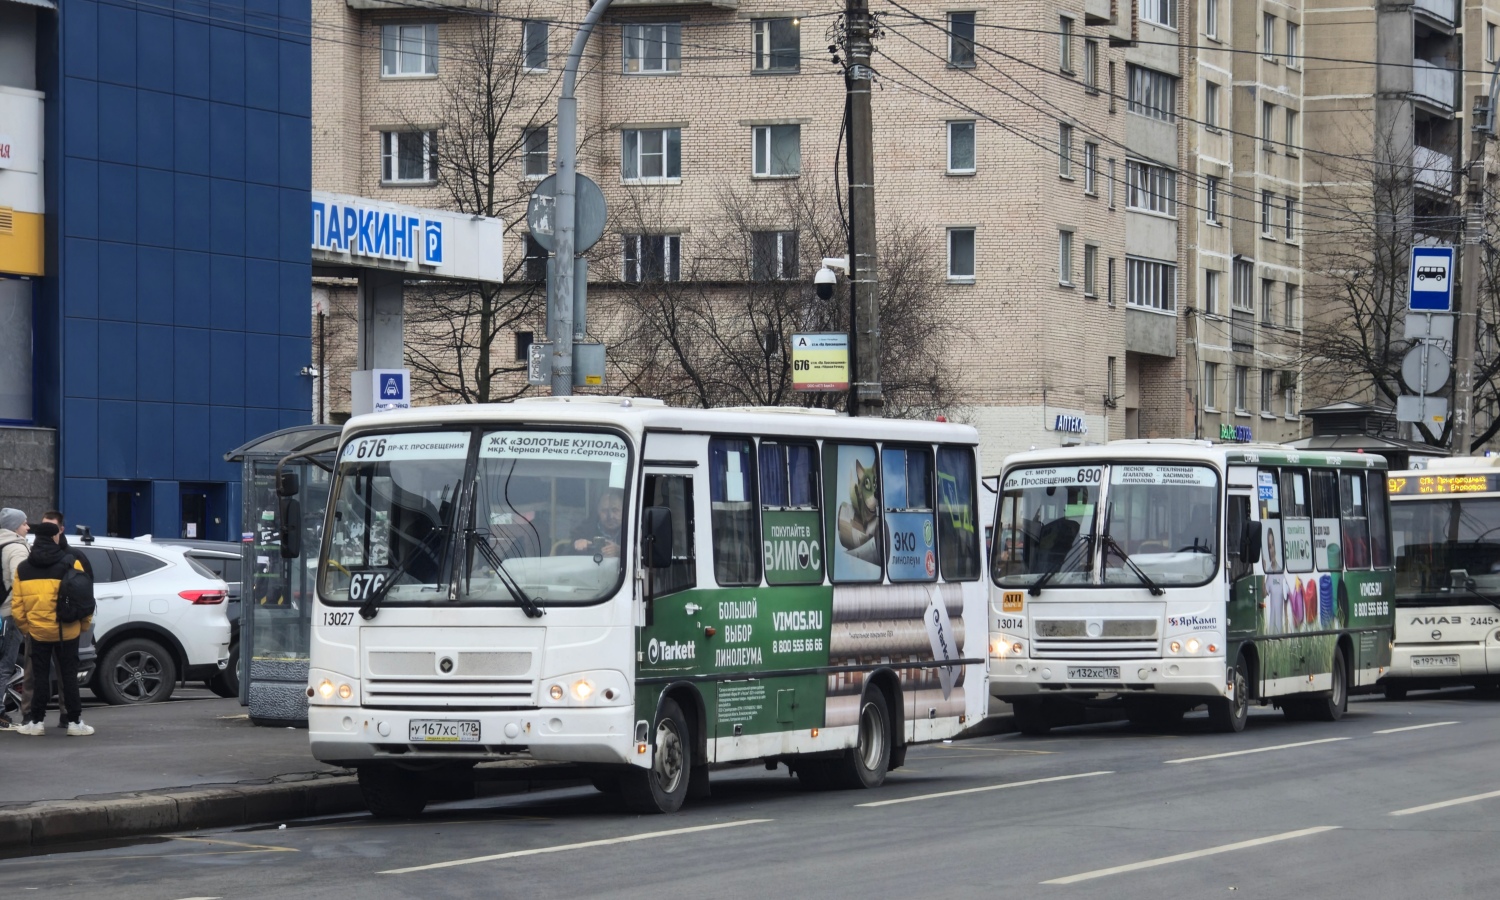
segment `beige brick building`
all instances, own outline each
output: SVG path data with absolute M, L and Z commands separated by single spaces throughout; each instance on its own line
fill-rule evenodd
M 875 5 L 886 34 L 877 42 L 874 106 L 877 220 L 905 222 L 938 268 L 946 363 L 961 377 L 951 414 L 980 427 L 990 461 L 1018 449 L 1135 436 L 1220 438 L 1222 427 L 1265 441 L 1302 436 L 1293 359 L 1300 332 L 1302 157 L 1297 150 L 1303 74 L 1285 28 L 1302 24 L 1301 3 L 1194 0 L 1009 0 L 1003 3 Z M 770 199 L 801 191 L 831 205 L 845 86 L 825 47 L 838 10 L 776 0 L 718 0 L 704 3 L 617 1 L 590 42 L 580 80 L 579 168 L 602 186 L 612 213 L 605 237 L 591 255 L 590 334 L 610 344 L 618 321 L 614 302 L 649 256 L 660 271 L 695 272 L 726 212 L 724 198 L 765 198 L 758 210 L 786 208 Z M 423 167 L 428 150 L 445 153 L 445 98 L 474 19 L 463 2 L 391 3 L 380 0 L 314 0 L 314 188 L 443 208 L 454 202 Z M 552 116 L 563 59 L 587 4 L 536 0 L 498 7 L 503 45 L 523 62 L 498 141 L 519 149 L 498 180 L 518 198 L 552 165 Z M 803 233 L 777 271 L 809 285 L 820 255 L 843 255 L 841 240 Z M 345 408 L 348 336 L 331 341 L 325 368 L 329 410 Z M 525 247 L 524 204 L 508 211 L 507 269 L 523 280 L 539 273 L 518 260 Z M 327 281 L 335 334 L 352 289 Z M 1263 104 L 1274 104 L 1274 135 L 1260 132 Z M 774 232 L 794 225 L 762 214 L 754 226 Z M 1264 55 L 1245 51 L 1261 47 L 1269 23 L 1275 47 Z

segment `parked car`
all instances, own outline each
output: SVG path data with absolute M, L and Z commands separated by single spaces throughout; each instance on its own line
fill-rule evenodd
M 90 536 L 87 527 L 79 527 L 79 535 L 70 542 L 73 549 L 87 557 L 94 571 L 96 612 L 92 634 L 99 660 L 89 687 L 96 696 L 110 704 L 157 702 L 170 697 L 178 680 L 210 681 L 228 666 L 231 630 L 226 611 L 229 587 L 214 571 L 190 556 L 187 548 L 150 541 Z
M 224 669 L 205 681 L 205 685 L 221 697 L 230 698 L 239 696 L 239 652 L 242 581 L 241 571 L 242 563 L 241 545 L 231 542 L 147 537 L 136 540 L 148 540 L 155 544 L 183 547 L 190 558 L 202 564 L 226 583 L 228 591 L 226 613 L 231 629 L 228 665 Z

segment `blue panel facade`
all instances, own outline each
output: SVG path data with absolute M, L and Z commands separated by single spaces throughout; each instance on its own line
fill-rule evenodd
M 71 521 L 107 531 L 111 491 L 134 497 L 134 532 L 183 535 L 181 492 L 207 493 L 212 507 L 206 534 L 239 537 L 239 471 L 221 456 L 254 436 L 311 419 L 310 381 L 297 373 L 308 364 L 310 261 L 305 235 L 310 186 L 310 0 L 186 0 L 140 8 L 98 0 L 68 0 L 38 32 L 42 46 L 56 52 L 39 64 L 46 104 L 47 239 L 48 277 L 43 279 L 36 326 L 38 423 L 59 430 L 59 497 Z

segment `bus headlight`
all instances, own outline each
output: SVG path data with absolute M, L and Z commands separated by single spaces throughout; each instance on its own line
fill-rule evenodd
M 559 684 L 553 684 L 549 690 L 549 697 L 554 701 L 561 701 L 563 698 L 565 693 L 563 687 Z
M 334 686 L 330 680 L 325 679 L 319 684 L 318 691 L 319 695 L 326 700 L 332 698 L 334 691 Z
M 339 685 L 337 692 L 340 699 L 347 700 L 351 698 L 352 694 L 352 689 L 350 685 L 345 683 Z
M 587 679 L 581 679 L 573 684 L 573 693 L 576 698 L 581 701 L 587 701 L 594 691 L 593 685 Z
M 1172 654 L 1181 653 L 1181 644 L 1177 641 L 1173 641 L 1169 643 L 1169 649 Z
M 592 670 L 555 676 L 547 680 L 547 688 L 541 702 L 544 707 L 588 707 L 615 706 L 628 703 L 631 696 L 623 673 L 612 670 Z
M 1198 654 L 1200 646 L 1198 639 L 1189 639 L 1187 642 L 1187 652 L 1190 654 Z

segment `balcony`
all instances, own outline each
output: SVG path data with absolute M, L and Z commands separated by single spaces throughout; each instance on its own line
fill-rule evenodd
M 1414 180 L 1417 186 L 1429 189 L 1445 196 L 1451 196 L 1454 188 L 1454 160 L 1451 156 L 1429 148 L 1416 146 L 1413 155 Z
M 1451 29 L 1457 25 L 1456 0 L 1415 0 L 1413 7 L 1416 14 L 1433 22 Z
M 1450 114 L 1455 110 L 1457 105 L 1456 76 L 1453 70 L 1438 66 L 1421 59 L 1415 59 L 1413 63 L 1413 96 L 1415 100 L 1428 106 L 1441 113 Z
M 1117 24 L 1117 12 L 1116 5 L 1119 0 L 1085 0 L 1084 24 L 1088 26 L 1109 25 Z

